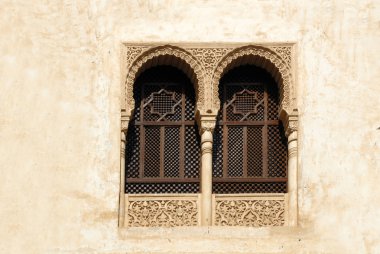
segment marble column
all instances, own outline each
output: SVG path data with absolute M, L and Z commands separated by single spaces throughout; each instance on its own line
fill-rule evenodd
M 215 117 L 214 116 L 210 117 L 201 117 L 200 122 L 201 146 L 201 226 L 212 226 L 212 158 L 213 136 L 213 131 L 215 127 Z
M 121 121 L 121 132 L 120 139 L 121 137 L 120 152 L 120 183 L 119 204 L 119 227 L 124 227 L 125 211 L 125 161 L 126 139 L 129 121 L 129 116 L 125 115 L 122 114 Z
M 297 130 L 298 120 L 298 115 L 290 115 L 288 119 L 286 129 L 286 133 L 288 140 L 288 202 L 288 212 L 289 210 L 288 225 L 291 226 L 297 226 L 298 214 L 298 189 L 297 185 L 298 177 L 298 134 Z

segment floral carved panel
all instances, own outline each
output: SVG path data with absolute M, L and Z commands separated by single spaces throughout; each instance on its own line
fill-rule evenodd
M 126 205 L 126 222 L 128 227 L 167 227 L 190 226 L 197 226 L 199 223 L 199 214 L 198 195 L 154 195 L 150 196 L 144 195 L 128 195 Z
M 251 195 L 237 196 L 239 195 L 216 195 L 214 199 L 214 216 L 213 220 L 215 226 L 242 226 L 257 227 L 278 226 L 282 226 L 286 225 L 286 194 L 278 194 L 266 196 L 264 195 L 257 196 Z

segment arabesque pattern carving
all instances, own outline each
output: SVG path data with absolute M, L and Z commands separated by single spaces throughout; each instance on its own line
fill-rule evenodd
M 278 54 L 287 65 L 291 68 L 292 56 L 292 47 L 290 46 L 273 46 L 269 48 L 271 49 Z
M 144 46 L 131 46 L 125 48 L 125 52 L 123 52 L 125 57 L 125 65 L 127 69 L 131 66 L 133 62 L 141 53 L 149 48 L 150 47 Z
M 162 46 L 153 47 L 141 52 L 141 54 L 129 65 L 128 72 L 126 76 L 125 89 L 125 95 L 127 111 L 131 112 L 134 107 L 133 90 L 133 86 L 139 72 L 143 66 L 151 60 L 158 58 L 162 56 L 171 56 L 181 60 L 190 66 L 191 70 L 194 72 L 195 76 L 194 84 L 196 89 L 197 101 L 197 107 L 201 109 L 205 100 L 204 93 L 204 80 L 203 76 L 205 72 L 202 68 L 202 66 L 196 58 L 184 49 L 175 46 L 167 45 Z M 181 65 L 183 64 L 177 60 L 176 65 Z M 139 50 L 135 49 L 134 54 Z M 131 55 L 129 59 L 133 58 Z
M 212 80 L 213 94 L 213 102 L 215 108 L 219 108 L 220 104 L 219 99 L 218 87 L 219 81 L 223 74 L 231 68 L 231 64 L 239 59 L 243 62 L 249 63 L 249 61 L 243 60 L 243 58 L 252 57 L 258 57 L 266 60 L 266 62 L 258 61 L 260 67 L 267 67 L 268 71 L 274 76 L 277 76 L 277 70 L 280 75 L 282 79 L 275 80 L 281 84 L 279 84 L 280 96 L 280 109 L 290 112 L 292 105 L 290 105 L 290 98 L 292 98 L 290 86 L 292 81 L 292 77 L 291 70 L 288 65 L 289 59 L 282 59 L 280 55 L 269 49 L 259 46 L 248 45 L 236 49 L 231 52 L 222 59 L 218 64 L 214 72 Z M 274 66 L 276 68 L 269 68 L 270 65 Z
M 190 66 L 195 74 L 195 82 L 197 98 L 197 109 L 201 111 L 211 110 L 214 111 L 219 109 L 218 84 L 221 77 L 229 68 L 232 62 L 240 58 L 244 58 L 244 64 L 250 63 L 245 61 L 249 56 L 258 57 L 265 59 L 265 63 L 259 61 L 263 68 L 272 73 L 278 79 L 280 91 L 280 109 L 290 113 L 295 106 L 292 71 L 292 45 L 286 44 L 279 44 L 277 45 L 249 45 L 243 46 L 229 45 L 210 47 L 195 46 L 189 45 L 178 46 L 166 45 L 158 46 L 136 45 L 126 45 L 122 48 L 123 62 L 122 69 L 126 70 L 121 72 L 125 80 L 125 106 L 127 111 L 130 112 L 134 105 L 133 94 L 133 84 L 137 74 L 141 68 L 150 60 L 165 55 L 176 57 L 182 60 Z M 179 62 L 175 65 L 181 65 Z
M 233 48 L 188 48 L 187 50 L 199 60 L 202 65 L 205 72 L 204 75 L 205 83 L 205 87 L 206 91 L 204 92 L 206 99 L 204 104 L 208 109 L 212 107 L 211 101 L 213 92 L 213 88 L 211 85 L 211 81 L 214 70 L 221 59 L 227 54 L 233 50 Z
M 232 197 L 215 198 L 214 226 L 246 226 L 255 227 L 278 226 L 285 226 L 285 197 L 279 197 L 275 198 L 273 197 Z
M 224 56 L 228 53 L 234 49 L 232 48 L 188 48 L 187 50 L 202 63 L 203 67 L 205 71 L 205 76 L 209 77 L 211 78 L 213 71 L 217 64 L 222 58 Z
M 176 197 L 154 196 L 150 197 L 146 196 L 142 197 L 129 195 L 127 204 L 126 205 L 127 227 L 166 227 L 189 226 L 197 226 L 199 222 L 198 215 L 198 205 L 197 196 L 187 197 L 182 197 L 178 196 Z

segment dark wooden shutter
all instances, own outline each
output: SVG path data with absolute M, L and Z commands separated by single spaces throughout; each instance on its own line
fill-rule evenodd
M 269 193 L 286 192 L 287 176 L 287 145 L 282 126 L 278 118 L 278 105 L 279 101 L 277 87 L 274 81 L 267 72 L 260 68 L 246 65 L 236 68 L 227 73 L 222 79 L 219 86 L 221 105 L 216 128 L 214 132 L 213 157 L 213 193 Z
M 158 66 L 145 71 L 136 82 L 134 92 L 136 106 L 133 119 L 130 123 L 127 136 L 126 163 L 126 193 L 199 193 L 200 138 L 195 121 L 195 94 L 193 86 L 185 75 L 176 68 L 167 66 Z

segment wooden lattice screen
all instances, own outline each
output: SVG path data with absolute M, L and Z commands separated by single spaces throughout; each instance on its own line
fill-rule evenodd
M 221 105 L 214 134 L 213 155 L 213 193 L 277 193 L 286 192 L 287 184 L 287 145 L 282 126 L 278 118 L 278 91 L 274 81 L 267 72 L 257 67 L 247 65 L 236 68 L 228 72 L 222 79 L 219 86 Z
M 199 183 L 200 139 L 195 120 L 195 94 L 193 86 L 187 77 L 176 68 L 167 66 L 159 66 L 147 70 L 136 80 L 134 95 L 136 106 L 133 117 L 128 128 L 126 154 L 126 193 L 199 193 Z

